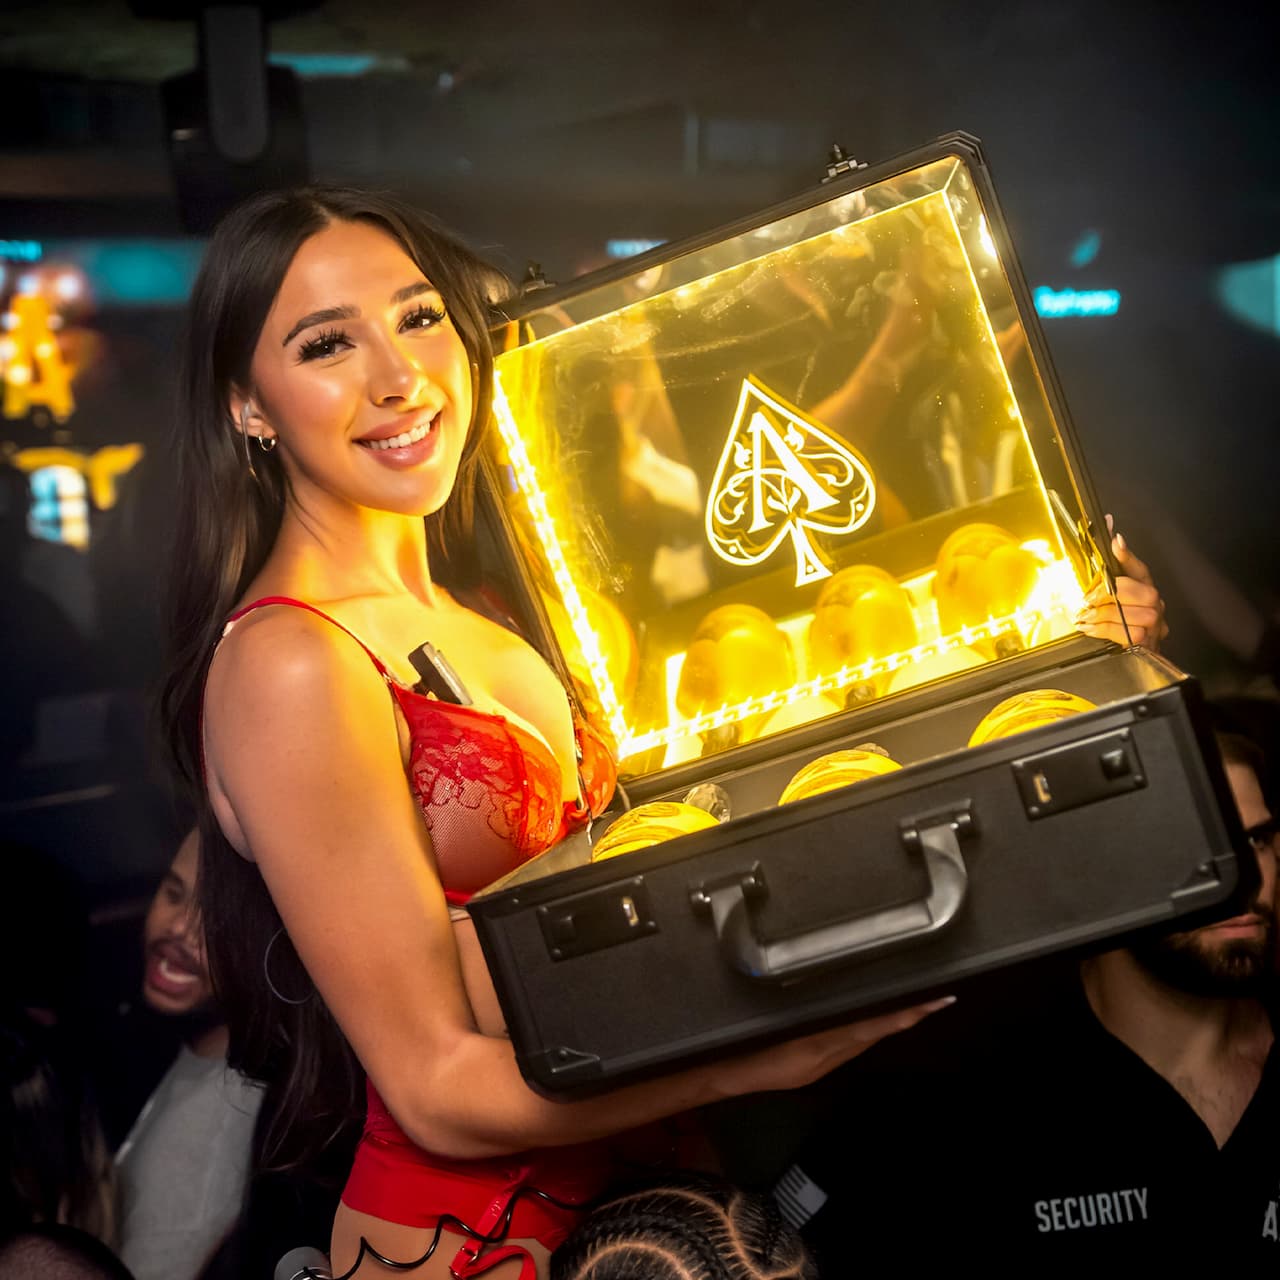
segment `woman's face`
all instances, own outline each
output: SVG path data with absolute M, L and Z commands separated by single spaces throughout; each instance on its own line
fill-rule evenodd
M 441 296 L 392 235 L 363 222 L 334 222 L 303 243 L 288 269 L 258 341 L 251 365 L 252 397 L 251 432 L 279 436 L 279 454 L 300 504 L 312 510 L 318 498 L 419 517 L 440 509 L 452 489 L 472 414 L 472 382 L 468 354 L 444 307 Z

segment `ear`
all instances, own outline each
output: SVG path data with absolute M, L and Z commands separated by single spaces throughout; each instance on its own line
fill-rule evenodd
M 230 395 L 228 404 L 230 425 L 237 434 L 256 437 L 260 440 L 272 438 L 275 434 L 271 429 L 252 395 L 239 387 L 233 387 Z

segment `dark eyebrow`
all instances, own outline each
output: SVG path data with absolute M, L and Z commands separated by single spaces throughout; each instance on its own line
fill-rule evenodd
M 282 346 L 286 346 L 302 331 L 316 325 L 329 322 L 354 318 L 359 315 L 359 309 L 349 305 L 323 309 L 310 313 L 299 320 L 292 328 L 282 342 Z
M 421 281 L 396 291 L 391 298 L 391 303 L 395 305 L 427 292 L 438 292 L 428 281 Z
M 301 331 L 319 324 L 342 320 L 357 318 L 360 313 L 358 308 L 348 305 L 343 305 L 312 312 L 305 316 L 294 325 L 282 342 L 282 346 L 287 346 Z M 427 292 L 436 292 L 433 285 L 425 281 L 419 281 L 395 291 L 391 296 L 391 304 L 396 305 Z

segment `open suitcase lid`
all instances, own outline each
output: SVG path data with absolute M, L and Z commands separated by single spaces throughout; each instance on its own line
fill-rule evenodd
M 1066 640 L 1087 590 L 1108 577 L 1104 531 L 977 140 L 956 133 L 892 162 L 839 175 L 801 197 L 712 234 L 673 244 L 558 288 L 539 289 L 508 305 L 496 338 L 493 474 L 520 561 L 587 715 L 615 748 L 623 779 L 640 779 L 758 740 Z

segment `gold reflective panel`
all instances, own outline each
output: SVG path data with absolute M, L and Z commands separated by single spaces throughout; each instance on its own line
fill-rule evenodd
M 711 243 L 649 256 L 629 274 L 523 302 L 498 340 L 495 406 L 498 466 L 519 545 L 590 713 L 616 744 L 624 777 L 681 763 L 1064 638 L 1101 567 L 1082 504 L 975 178 L 961 156 L 946 155 L 858 189 L 847 183 L 807 207 Z

